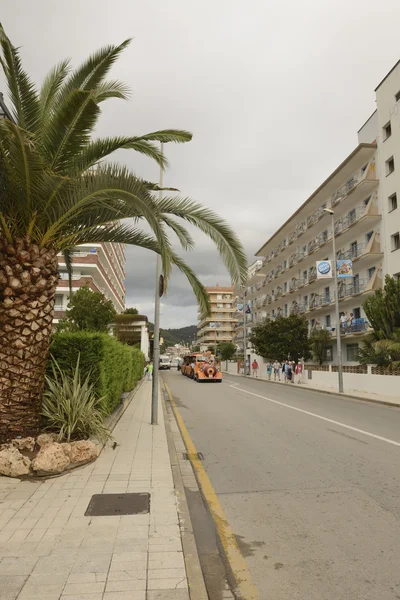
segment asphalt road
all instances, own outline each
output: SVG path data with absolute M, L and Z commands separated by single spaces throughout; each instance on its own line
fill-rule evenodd
M 244 555 L 262 600 L 400 600 L 400 409 L 323 394 L 308 392 L 297 385 L 282 386 L 226 375 L 222 384 L 197 384 L 174 371 L 164 375 L 198 451 L 204 454 L 204 465 Z

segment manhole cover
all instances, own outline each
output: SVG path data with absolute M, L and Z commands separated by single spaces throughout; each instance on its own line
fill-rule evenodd
M 84 516 L 113 516 L 132 515 L 149 513 L 150 501 L 150 495 L 147 493 L 127 493 L 123 494 L 97 494 L 92 496 Z

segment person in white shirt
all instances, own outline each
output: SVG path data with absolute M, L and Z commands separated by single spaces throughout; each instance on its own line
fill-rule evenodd
M 272 366 L 273 368 L 274 377 L 274 381 L 276 381 L 278 376 L 278 380 L 281 381 L 280 376 L 280 372 L 281 364 L 277 361 L 275 360 Z
M 347 327 L 348 317 L 347 318 L 347 313 L 343 313 L 341 317 L 340 318 L 340 322 L 341 326 L 343 329 Z

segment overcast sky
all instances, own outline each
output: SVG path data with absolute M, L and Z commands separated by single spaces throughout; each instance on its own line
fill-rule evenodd
M 182 193 L 213 208 L 238 231 L 250 260 L 262 244 L 358 144 L 356 132 L 375 108 L 374 89 L 399 58 L 400 1 L 372 2 L 357 0 L 288 1 L 190 0 L 70 0 L 66 3 L 47 0 L 2 0 L 1 21 L 13 43 L 21 48 L 25 67 L 39 84 L 51 65 L 68 56 L 76 67 L 91 51 L 110 43 L 117 44 L 132 36 L 134 40 L 114 68 L 112 75 L 128 83 L 133 92 L 130 102 L 111 101 L 105 110 L 98 133 L 136 135 L 164 128 L 182 128 L 194 132 L 191 144 L 166 147 L 170 166 L 164 183 L 179 188 Z M 136 306 L 152 320 L 155 260 L 150 252 L 127 248 L 127 305 Z M 178 327 L 196 323 L 197 307 L 189 285 L 181 274 L 175 272 L 162 305 L 162 327 Z M 212 244 L 201 235 L 196 235 L 196 250 L 186 257 L 205 285 L 228 284 L 230 280 Z M 125 150 L 116 157 L 147 179 L 158 180 L 157 164 Z

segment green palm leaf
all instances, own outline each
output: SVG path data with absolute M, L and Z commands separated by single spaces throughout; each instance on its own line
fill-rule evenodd
M 19 126 L 32 132 L 36 132 L 39 125 L 40 108 L 39 99 L 34 86 L 26 72 L 23 70 L 18 50 L 12 45 L 0 23 L 0 44 L 2 49 L 3 57 L 1 60 L 1 65 L 5 74 L 12 103 L 14 116 Z

